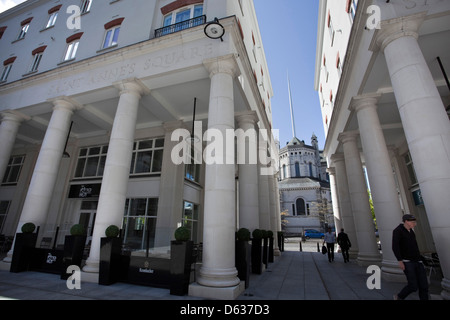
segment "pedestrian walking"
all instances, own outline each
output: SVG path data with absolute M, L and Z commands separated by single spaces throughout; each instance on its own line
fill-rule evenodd
M 393 295 L 395 300 L 403 300 L 411 293 L 419 290 L 419 298 L 422 300 L 428 300 L 428 283 L 426 273 L 418 246 L 413 228 L 416 226 L 416 219 L 413 215 L 407 214 L 402 216 L 402 223 L 393 230 L 392 243 L 392 249 L 394 254 L 398 261 L 399 266 L 405 274 L 407 279 L 407 284 L 397 295 Z
M 343 227 L 338 235 L 337 240 L 338 245 L 340 246 L 342 255 L 344 259 L 344 263 L 350 262 L 349 261 L 349 248 L 351 247 L 351 243 L 349 238 L 347 234 L 345 233 Z
M 334 260 L 334 245 L 336 241 L 335 233 L 332 232 L 331 227 L 328 227 L 328 231 L 324 236 L 324 240 L 323 244 L 327 243 L 326 244 L 328 253 L 328 258 L 329 262 L 335 261 Z

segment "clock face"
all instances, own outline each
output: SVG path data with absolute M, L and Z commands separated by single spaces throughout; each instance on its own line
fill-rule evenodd
M 206 35 L 210 38 L 215 39 L 221 38 L 224 35 L 225 31 L 224 27 L 220 24 L 216 22 L 212 22 L 212 23 L 207 24 L 204 30 Z

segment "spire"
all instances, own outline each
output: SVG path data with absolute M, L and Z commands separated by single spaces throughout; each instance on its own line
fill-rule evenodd
M 296 134 L 294 120 L 294 116 L 292 100 L 291 91 L 290 85 L 289 74 L 287 74 L 288 86 L 289 95 L 290 103 L 291 120 L 292 130 L 293 138 L 296 138 Z

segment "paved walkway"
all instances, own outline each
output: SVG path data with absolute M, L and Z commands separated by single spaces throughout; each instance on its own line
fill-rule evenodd
M 270 264 L 268 269 L 261 275 L 251 275 L 249 288 L 238 297 L 237 301 L 244 300 L 392 300 L 394 294 L 400 290 L 405 284 L 381 281 L 381 288 L 370 290 L 365 283 L 371 274 L 366 273 L 366 269 L 357 265 L 355 261 L 344 263 L 341 255 L 336 253 L 334 262 L 330 263 L 325 255 L 314 251 L 306 252 L 299 252 L 298 243 L 292 246 L 288 244 L 280 257 L 276 257 L 275 262 Z M 109 286 L 102 286 L 94 283 L 82 282 L 80 290 L 67 288 L 66 281 L 60 279 L 57 275 L 35 272 L 11 273 L 7 271 L 0 271 L 0 299 L 41 300 L 202 300 L 194 297 L 186 296 L 181 297 L 170 295 L 169 290 L 119 283 Z M 440 286 L 439 279 L 434 279 L 432 283 L 430 289 L 432 299 L 440 299 Z M 414 293 L 407 298 L 410 300 L 418 300 L 418 294 Z

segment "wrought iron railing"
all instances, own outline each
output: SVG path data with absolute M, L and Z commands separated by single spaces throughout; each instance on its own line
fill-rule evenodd
M 155 38 L 174 33 L 183 30 L 198 26 L 206 23 L 206 17 L 207 16 L 204 15 L 197 17 L 174 24 L 161 28 L 155 30 Z

